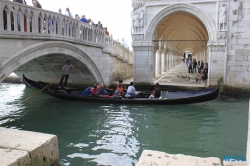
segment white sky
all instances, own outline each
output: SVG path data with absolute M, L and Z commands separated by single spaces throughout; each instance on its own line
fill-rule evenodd
M 128 45 L 131 51 L 131 41 L 132 43 L 131 34 L 131 18 L 132 4 L 131 0 L 38 0 L 43 9 L 49 10 L 51 11 L 58 12 L 58 9 L 61 8 L 64 15 L 65 11 L 65 8 L 68 7 L 73 15 L 77 14 L 80 16 L 84 14 L 88 20 L 89 18 L 96 23 L 100 20 L 103 25 L 103 27 L 107 27 L 110 35 L 113 34 L 113 39 L 121 41 L 122 38 L 124 38 Z M 27 4 L 32 6 L 32 0 L 26 0 Z

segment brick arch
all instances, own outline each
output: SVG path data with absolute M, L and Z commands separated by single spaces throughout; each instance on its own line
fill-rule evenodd
M 39 43 L 29 46 L 22 50 L 11 56 L 6 60 L 2 62 L 1 66 L 0 81 L 1 82 L 7 77 L 14 71 L 23 65 L 34 59 L 44 56 L 54 54 L 59 54 L 68 55 L 76 59 L 86 66 L 94 77 L 96 82 L 104 82 L 103 78 L 99 70 L 88 54 L 82 50 L 72 44 L 64 42 L 50 41 L 47 42 Z M 65 50 L 60 50 L 60 48 L 62 48 Z M 1 74 L 4 73 L 6 74 Z
M 145 40 L 149 41 L 152 40 L 154 36 L 154 32 L 155 32 L 158 25 L 161 21 L 163 19 L 167 16 L 173 13 L 182 11 L 183 12 L 187 12 L 194 15 L 195 16 L 200 19 L 200 21 L 204 24 L 207 29 L 208 34 L 210 42 L 211 41 L 216 40 L 216 28 L 215 23 L 210 17 L 207 13 L 204 12 L 200 9 L 193 5 L 189 4 L 178 3 L 178 4 L 169 5 L 160 11 L 151 19 L 145 33 Z

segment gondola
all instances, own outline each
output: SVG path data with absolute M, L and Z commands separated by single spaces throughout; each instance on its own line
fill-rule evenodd
M 61 89 L 54 85 L 54 86 L 44 82 L 38 81 L 34 81 L 29 79 L 23 75 L 23 81 L 26 86 L 35 88 L 39 89 L 43 89 L 42 93 L 43 92 L 54 97 L 61 98 L 59 99 L 74 100 L 93 102 L 104 102 L 109 103 L 138 104 L 158 104 L 162 105 L 166 104 L 170 105 L 179 104 L 188 104 L 195 103 L 204 102 L 216 99 L 219 95 L 219 87 L 220 83 L 222 80 L 222 78 L 218 80 L 217 87 L 208 89 L 191 91 L 190 90 L 174 91 L 166 91 L 162 92 L 162 96 L 159 98 L 153 98 L 149 99 L 149 93 L 147 93 L 141 92 L 138 98 L 127 98 L 119 96 L 106 95 L 94 96 L 86 96 L 82 95 L 83 90 L 85 89 L 75 88 Z

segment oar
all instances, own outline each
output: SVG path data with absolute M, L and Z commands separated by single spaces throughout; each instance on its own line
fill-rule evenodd
M 25 103 L 26 102 L 30 99 L 35 96 L 39 93 L 45 89 L 49 86 L 51 85 L 58 80 L 62 78 L 65 74 L 64 75 L 56 79 L 52 82 L 48 84 L 48 85 L 41 89 L 37 92 L 32 95 L 20 103 Z M 69 72 L 73 69 L 75 68 L 72 68 L 68 73 L 69 75 Z

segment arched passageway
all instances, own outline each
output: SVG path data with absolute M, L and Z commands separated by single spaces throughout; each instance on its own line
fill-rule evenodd
M 199 60 L 206 60 L 206 49 L 209 38 L 208 34 L 207 29 L 200 19 L 196 16 L 190 13 L 182 11 L 177 11 L 166 16 L 162 19 L 156 27 L 153 36 L 153 40 L 155 47 L 154 51 L 155 58 L 154 56 L 155 62 L 155 74 L 162 74 L 173 67 L 181 62 L 183 57 L 183 53 L 188 50 L 192 53 L 192 58 Z

